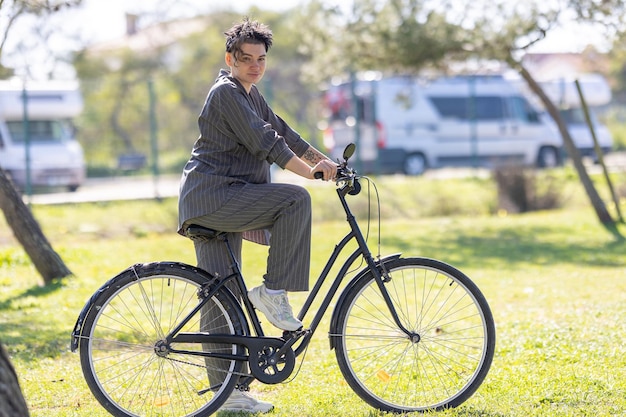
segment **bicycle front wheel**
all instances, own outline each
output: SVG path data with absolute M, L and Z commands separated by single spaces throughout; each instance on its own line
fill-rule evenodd
M 86 317 L 79 345 L 82 370 L 89 388 L 100 403 L 114 416 L 161 416 L 166 417 L 207 416 L 215 412 L 230 394 L 238 380 L 243 361 L 209 358 L 190 354 L 172 352 L 164 339 L 187 315 L 192 318 L 182 327 L 181 332 L 212 331 L 223 334 L 241 334 L 245 331 L 237 312 L 236 299 L 229 293 L 218 291 L 196 315 L 189 315 L 199 303 L 198 291 L 206 282 L 207 277 L 194 268 L 175 263 L 154 263 L 134 266 L 117 277 L 98 297 Z M 208 351 L 226 354 L 242 354 L 243 347 L 231 344 L 178 343 L 174 347 L 179 351 L 198 352 Z M 212 317 L 210 327 L 205 317 Z
M 337 327 L 332 335 L 339 367 L 349 385 L 366 402 L 382 411 L 405 412 L 436 410 L 457 406 L 469 398 L 483 382 L 492 362 L 495 346 L 495 328 L 492 314 L 484 297 L 476 285 L 464 274 L 450 265 L 434 260 L 422 258 L 401 258 L 387 262 L 385 266 L 390 278 L 384 285 L 402 324 L 411 334 L 407 335 L 399 328 L 392 316 L 373 275 L 370 271 L 349 289 L 343 304 L 339 306 Z

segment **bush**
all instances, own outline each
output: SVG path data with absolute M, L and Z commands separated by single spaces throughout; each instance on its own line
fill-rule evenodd
M 547 172 L 543 175 L 539 176 L 537 170 L 526 168 L 519 166 L 507 166 L 494 169 L 493 173 L 494 179 L 497 185 L 498 195 L 498 203 L 499 209 L 514 213 L 521 213 L 540 210 L 556 209 L 562 207 L 563 201 L 562 182 L 555 176 Z

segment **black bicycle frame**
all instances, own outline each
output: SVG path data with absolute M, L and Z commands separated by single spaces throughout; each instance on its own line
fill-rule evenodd
M 304 335 L 298 347 L 294 349 L 296 356 L 302 353 L 319 325 L 331 302 L 349 269 L 358 258 L 362 256 L 373 275 L 392 316 L 398 328 L 410 337 L 415 335 L 402 325 L 389 294 L 384 285 L 383 274 L 384 265 L 375 261 L 357 222 L 346 201 L 346 196 L 353 188 L 346 184 L 336 190 L 350 226 L 350 231 L 334 249 L 332 253 L 298 315 L 300 321 L 305 317 L 320 291 L 337 259 L 349 242 L 356 238 L 358 247 L 346 260 L 337 275 L 314 317 L 308 330 Z M 208 300 L 220 290 L 229 280 L 234 280 L 242 294 L 246 294 L 247 290 L 237 261 L 227 239 L 223 237 L 233 264 L 234 273 L 212 284 L 217 284 L 203 295 L 203 299 L 185 319 L 165 337 L 166 343 L 174 342 L 199 343 L 230 343 L 243 345 L 249 348 L 255 348 L 262 347 L 265 339 L 275 339 L 285 343 L 295 344 L 296 339 L 282 339 L 265 337 L 258 317 L 251 303 L 247 297 L 241 297 L 245 309 L 249 316 L 256 336 L 244 335 L 193 333 L 179 333 L 188 321 L 201 310 Z M 227 354 L 219 354 L 210 352 L 180 351 L 170 347 L 171 352 L 200 356 L 239 360 L 247 360 L 247 356 Z

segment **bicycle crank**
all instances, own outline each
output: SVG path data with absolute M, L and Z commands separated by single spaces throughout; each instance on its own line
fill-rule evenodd
M 255 352 L 250 348 L 249 357 L 249 365 L 252 375 L 261 382 L 267 384 L 276 384 L 284 381 L 290 376 L 295 367 L 295 354 L 292 348 L 282 349 L 285 343 L 278 339 L 265 339 L 263 345 L 259 347 Z

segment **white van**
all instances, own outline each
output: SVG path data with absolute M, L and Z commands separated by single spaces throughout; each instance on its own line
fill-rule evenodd
M 10 81 L 0 81 L 0 167 L 10 176 L 17 187 L 22 189 L 26 188 L 28 176 L 30 179 L 30 186 L 62 186 L 74 192 L 85 180 L 86 168 L 82 148 L 75 138 L 71 119 L 81 113 L 83 105 L 82 98 L 76 84 L 50 82 L 40 83 L 27 83 L 26 93 L 27 111 L 27 122 L 24 117 L 24 94 L 22 82 Z M 28 125 L 28 148 L 25 139 L 25 125 Z M 30 165 L 30 176 L 27 175 L 27 165 Z M 26 164 L 28 153 L 30 164 Z
M 338 156 L 347 143 L 356 142 L 363 171 L 384 173 L 401 172 L 411 175 L 422 174 L 428 167 L 515 164 L 545 166 L 557 166 L 561 160 L 561 138 L 554 125 L 546 122 L 513 84 L 499 76 L 473 76 L 434 79 L 430 81 L 413 77 L 397 77 L 368 81 L 359 81 L 332 87 L 325 97 L 330 119 L 323 141 L 333 158 Z M 355 105 L 360 115 L 360 135 L 356 135 L 354 112 Z

